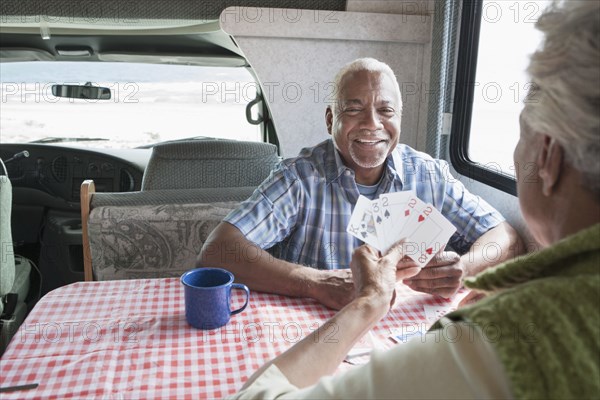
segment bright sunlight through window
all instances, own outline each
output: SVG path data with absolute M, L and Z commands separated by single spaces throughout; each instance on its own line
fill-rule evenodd
M 2 64 L 1 79 L 2 112 L 0 118 L 0 134 L 3 143 L 18 143 L 49 140 L 81 146 L 111 148 L 130 148 L 152 144 L 163 141 L 202 136 L 253 141 L 261 141 L 260 127 L 246 122 L 246 105 L 256 97 L 257 84 L 246 68 L 207 67 L 176 65 L 129 63 L 73 62 L 18 62 Z M 111 88 L 111 100 L 98 100 L 61 98 L 52 96 L 52 84 L 87 84 Z
M 513 151 L 519 139 L 519 128 L 518 117 L 531 84 L 525 72 L 529 62 L 529 56 L 533 53 L 540 43 L 542 36 L 535 28 L 535 23 L 550 1 L 484 1 L 482 11 L 482 23 L 481 27 L 473 109 L 470 134 L 469 155 L 472 160 L 497 172 L 514 176 Z

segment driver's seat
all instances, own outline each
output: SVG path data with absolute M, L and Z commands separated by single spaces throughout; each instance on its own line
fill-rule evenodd
M 153 151 L 143 176 L 142 191 L 155 190 L 168 190 L 217 188 L 234 190 L 238 188 L 257 187 L 280 161 L 276 146 L 269 143 L 210 138 L 184 141 L 167 142 L 153 147 Z
M 11 228 L 12 194 L 12 186 L 7 174 L 4 164 L 0 158 L 0 172 L 5 174 L 0 176 L 0 356 L 4 350 L 27 315 L 28 309 L 26 302 L 30 286 L 30 275 L 32 264 L 28 259 L 14 255 Z

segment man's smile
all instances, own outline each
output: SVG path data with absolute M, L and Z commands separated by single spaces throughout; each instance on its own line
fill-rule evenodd
M 355 139 L 355 143 L 361 146 L 371 147 L 376 146 L 382 144 L 387 144 L 389 140 L 385 139 Z

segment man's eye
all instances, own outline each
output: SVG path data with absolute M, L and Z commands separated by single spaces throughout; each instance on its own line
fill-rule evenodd
M 390 115 L 395 114 L 395 110 L 391 108 L 382 108 L 384 109 L 380 109 L 380 112 L 387 115 L 389 114 Z
M 360 112 L 362 110 L 358 108 L 349 108 L 345 110 L 345 113 L 356 114 Z

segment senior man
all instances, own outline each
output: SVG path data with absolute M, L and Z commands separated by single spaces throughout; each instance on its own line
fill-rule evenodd
M 233 271 L 237 281 L 244 283 L 254 290 L 299 297 L 311 297 L 331 308 L 340 309 L 355 297 L 350 266 L 352 251 L 363 243 L 346 233 L 350 216 L 360 194 L 373 199 L 384 193 L 413 190 L 420 199 L 434 205 L 458 229 L 448 243 L 453 251 L 442 251 L 424 268 L 410 278 L 404 273 L 398 275 L 413 289 L 446 297 L 453 295 L 461 286 L 463 277 L 473 275 L 490 266 L 521 253 L 522 243 L 518 235 L 499 213 L 482 199 L 468 192 L 461 183 L 449 175 L 447 164 L 399 143 L 402 102 L 398 82 L 389 65 L 373 59 L 357 59 L 342 68 L 335 78 L 337 91 L 334 104 L 327 107 L 325 115 L 327 129 L 332 138 L 313 147 L 302 150 L 298 157 L 284 160 L 259 187 L 249 199 L 227 216 L 208 238 L 198 258 L 198 266 L 220 266 Z M 489 243 L 500 249 L 499 256 L 491 261 L 480 251 Z M 411 268 L 411 260 L 405 259 L 398 264 L 399 269 Z

